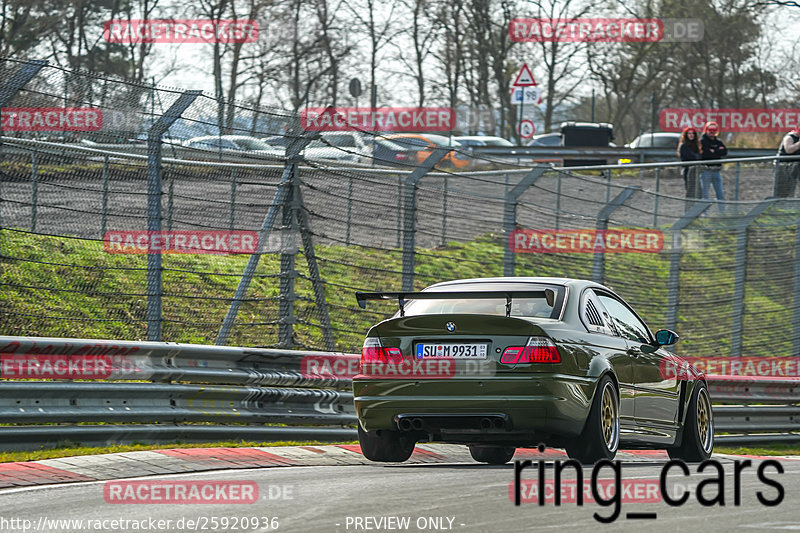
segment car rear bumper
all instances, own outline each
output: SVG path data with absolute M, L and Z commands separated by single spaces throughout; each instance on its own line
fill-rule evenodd
M 598 379 L 557 374 L 529 373 L 485 378 L 464 378 L 441 380 L 414 380 L 354 378 L 353 385 L 355 406 L 358 418 L 365 430 L 409 430 L 408 423 L 398 424 L 403 419 L 413 419 L 415 428 L 439 440 L 460 441 L 459 433 L 467 438 L 470 434 L 481 435 L 551 435 L 574 437 L 581 432 L 589 411 Z M 503 419 L 503 424 L 493 421 Z

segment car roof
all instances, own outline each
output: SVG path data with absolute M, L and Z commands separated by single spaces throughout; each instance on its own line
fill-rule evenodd
M 607 289 L 608 288 L 594 281 L 570 278 L 550 277 L 494 277 L 490 278 L 474 278 L 455 280 L 437 283 L 426 288 L 425 290 L 453 285 L 462 284 L 497 283 L 532 283 L 571 286 L 578 286 L 582 287 L 586 286 L 597 287 Z
M 644 133 L 638 136 L 639 137 L 644 137 L 651 136 L 651 135 L 655 137 L 680 137 L 682 133 L 678 132 L 653 132 L 651 133 Z

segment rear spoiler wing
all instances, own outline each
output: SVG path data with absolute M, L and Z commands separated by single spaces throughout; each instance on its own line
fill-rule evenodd
M 404 309 L 406 301 L 412 300 L 475 299 L 506 299 L 506 316 L 510 316 L 512 300 L 519 298 L 545 298 L 548 304 L 553 307 L 555 303 L 556 291 L 552 289 L 544 289 L 542 290 L 520 291 L 484 291 L 422 292 L 355 292 L 356 297 L 359 307 L 366 309 L 366 300 L 397 300 L 401 316 L 405 316 Z

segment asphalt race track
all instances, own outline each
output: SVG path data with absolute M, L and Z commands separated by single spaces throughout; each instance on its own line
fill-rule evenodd
M 633 488 L 626 494 L 626 483 L 655 486 L 667 459 L 663 452 L 621 453 L 623 498 L 617 520 L 603 525 L 592 516 L 610 517 L 616 506 L 585 505 L 524 502 L 517 508 L 512 502 L 514 465 L 490 466 L 470 462 L 464 447 L 429 445 L 415 455 L 416 463 L 392 464 L 367 463 L 352 447 L 307 447 L 295 451 L 329 460 L 306 461 L 320 466 L 279 466 L 268 468 L 241 468 L 138 478 L 152 484 L 235 483 L 258 487 L 255 503 L 212 503 L 180 504 L 111 502 L 108 484 L 132 482 L 97 481 L 0 489 L 0 531 L 22 531 L 23 520 L 30 520 L 28 531 L 141 531 L 146 520 L 151 531 L 271 531 L 304 532 L 407 531 L 511 532 L 524 531 L 775 531 L 800 529 L 798 498 L 800 491 L 800 458 L 777 458 L 784 472 L 779 474 L 774 466 L 764 470 L 773 485 L 760 481 L 756 471 L 765 458 L 751 458 L 753 465 L 742 472 L 740 487 L 741 504 L 736 507 L 734 462 L 747 460 L 738 456 L 713 456 L 724 468 L 724 503 L 704 507 L 697 502 L 696 488 L 703 480 L 718 479 L 714 466 L 698 475 L 696 463 L 688 465 L 692 475 L 684 477 L 678 468 L 670 470 L 667 484 L 674 498 L 687 489 L 691 493 L 685 505 L 672 508 L 663 501 L 629 501 L 660 499 L 660 494 Z M 553 480 L 553 461 L 563 457 L 560 452 L 522 450 L 515 459 L 546 459 L 546 480 Z M 757 492 L 771 502 L 778 498 L 777 482 L 785 490 L 782 503 L 770 508 L 758 502 Z M 84 520 L 83 525 L 60 528 L 48 518 Z M 718 494 L 717 485 L 707 483 L 702 493 L 709 499 Z M 537 466 L 522 471 L 522 479 L 537 480 Z M 141 529 L 127 529 L 111 520 L 137 521 Z M 576 474 L 568 467 L 561 487 L 567 487 Z M 111 455 L 93 461 L 112 469 Z M 614 479 L 608 467 L 598 477 L 602 479 Z M 102 525 L 103 519 L 108 529 L 84 529 L 88 525 Z M 301 455 L 285 448 L 298 464 Z M 154 452 L 134 452 L 123 457 Z M 18 523 L 2 522 L 16 517 Z

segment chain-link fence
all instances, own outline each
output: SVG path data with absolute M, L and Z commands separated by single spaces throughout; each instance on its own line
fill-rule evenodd
M 355 290 L 411 290 L 449 279 L 508 275 L 588 278 L 607 283 L 629 301 L 654 328 L 674 327 L 683 337 L 676 350 L 687 355 L 800 355 L 800 206 L 794 198 L 772 199 L 775 168 L 768 158 L 729 164 L 723 168 L 726 203 L 687 198 L 680 167 L 661 165 L 596 170 L 554 168 L 544 163 L 475 156 L 464 147 L 409 150 L 400 139 L 384 133 L 360 132 L 361 146 L 304 131 L 295 113 L 218 101 L 200 93 L 131 85 L 56 68 L 6 59 L 0 62 L 5 82 L 0 92 L 3 117 L 0 171 L 1 334 L 191 342 L 358 351 L 366 329 L 395 310 L 390 304 L 357 308 Z

